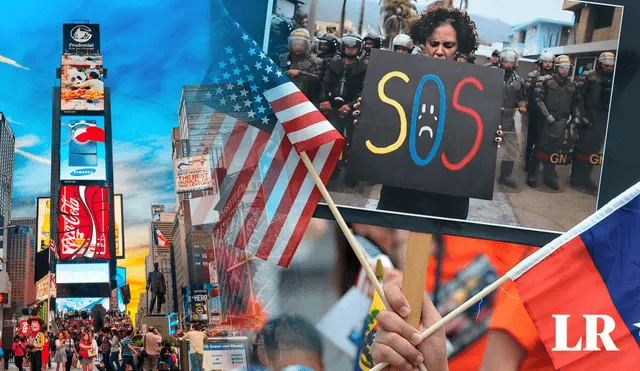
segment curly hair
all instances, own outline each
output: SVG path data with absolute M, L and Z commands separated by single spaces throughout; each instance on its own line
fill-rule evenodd
M 469 16 L 467 12 L 456 8 L 449 8 L 442 6 L 435 6 L 423 11 L 420 16 L 415 19 L 411 25 L 409 34 L 415 43 L 425 44 L 435 29 L 440 26 L 445 24 L 449 24 L 456 30 L 458 45 L 458 52 L 468 54 L 476 51 L 479 45 L 479 38 L 476 30 L 476 26 Z

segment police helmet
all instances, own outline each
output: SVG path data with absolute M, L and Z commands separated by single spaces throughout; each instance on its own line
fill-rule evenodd
M 603 65 L 613 66 L 615 62 L 615 54 L 611 52 L 604 52 L 598 57 L 598 62 Z
M 327 32 L 320 36 L 318 40 L 318 44 L 328 44 L 331 50 L 330 52 L 335 52 L 337 51 L 340 44 L 340 43 L 337 37 L 333 34 L 329 32 Z
M 363 41 L 361 37 L 356 33 L 352 33 L 343 36 L 341 40 L 341 53 L 346 56 L 350 57 L 354 57 L 358 56 L 362 52 L 363 46 Z M 351 55 L 346 53 L 346 48 L 356 48 L 357 50 L 355 54 Z
M 570 68 L 572 64 L 571 61 L 570 57 L 566 55 L 561 55 L 556 58 L 555 63 L 556 67 L 561 68 Z
M 364 36 L 363 41 L 372 40 L 373 42 L 373 48 L 376 49 L 380 49 L 381 45 L 381 36 L 374 32 L 369 32 Z
M 493 51 L 491 55 L 491 57 L 500 57 L 500 51 L 496 49 L 496 50 Z
M 500 52 L 500 56 L 501 62 L 511 62 L 515 65 L 518 60 L 519 57 L 516 51 L 512 48 L 505 48 Z
M 542 62 L 554 62 L 555 60 L 555 55 L 549 51 L 545 51 L 539 56 L 538 61 L 541 65 Z
M 413 48 L 414 47 L 413 42 L 410 36 L 406 34 L 399 34 L 393 39 L 392 44 L 392 48 L 394 52 L 397 46 L 398 47 L 402 47 L 406 48 L 409 52 L 412 52 Z
M 308 30 L 303 28 L 299 28 L 294 30 L 293 30 L 288 38 L 288 44 L 290 51 L 294 45 L 302 44 L 306 53 L 310 51 L 310 34 Z

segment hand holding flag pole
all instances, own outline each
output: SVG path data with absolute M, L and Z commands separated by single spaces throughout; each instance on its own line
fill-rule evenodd
M 520 262 L 503 276 L 474 296 L 443 318 L 424 331 L 421 336 L 423 340 L 435 333 L 446 324 L 510 280 L 515 281 L 518 288 L 518 279 L 539 281 L 535 274 L 540 275 L 542 270 L 533 270 L 540 262 L 541 266 L 556 258 L 555 266 L 549 262 L 549 272 L 565 269 L 562 260 L 562 249 L 579 251 L 570 256 L 570 259 L 587 256 L 588 262 L 594 268 L 594 257 L 604 266 L 615 266 L 619 274 L 625 274 L 625 269 L 619 265 L 638 264 L 633 261 L 623 261 L 627 256 L 621 253 L 602 252 L 613 249 L 626 250 L 628 255 L 633 257 L 640 248 L 637 237 L 632 234 L 640 228 L 640 182 L 611 201 L 585 220 Z M 369 371 L 381 371 L 389 364 L 381 362 Z M 630 347 L 637 351 L 637 343 L 633 339 L 627 343 L 634 344 Z M 565 361 L 554 359 L 554 365 L 559 368 L 563 366 L 555 363 Z M 585 248 L 585 239 L 590 240 L 590 248 Z M 605 302 L 612 298 L 602 298 L 598 303 Z M 538 287 L 538 297 L 545 296 Z M 546 271 L 542 271 L 545 276 L 554 276 Z M 609 285 L 599 277 L 596 281 Z M 526 308 L 530 315 L 534 314 L 531 308 Z M 624 247 L 623 241 L 633 245 Z M 598 352 L 602 356 L 606 356 L 607 352 Z M 596 255 L 599 248 L 602 255 Z M 633 290 L 633 287 L 627 287 L 626 290 Z M 594 312 L 603 309 L 599 306 Z M 554 303 L 561 307 L 563 303 Z M 568 299 L 569 307 L 572 303 Z M 581 274 L 586 275 L 581 269 Z M 639 288 L 640 284 L 634 283 Z M 583 252 L 579 249 L 588 250 Z M 635 357 L 630 354 L 629 358 Z M 637 352 L 636 357 L 640 357 Z
M 355 254 L 366 273 L 368 278 L 383 302 L 385 308 L 392 308 L 388 301 L 380 283 L 377 278 L 374 271 L 366 258 L 362 248 L 351 230 L 350 230 L 325 186 L 317 173 L 306 152 L 301 152 L 300 156 L 327 204 Z M 424 363 L 419 366 L 421 371 L 428 371 Z M 417 313 L 419 322 L 420 311 L 412 311 Z M 385 364 L 380 370 L 389 365 Z M 431 238 L 428 236 L 429 243 Z

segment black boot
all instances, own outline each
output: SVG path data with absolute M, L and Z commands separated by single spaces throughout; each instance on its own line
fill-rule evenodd
M 528 186 L 532 188 L 536 188 L 537 186 L 537 175 L 534 171 L 530 171 L 527 175 L 526 182 Z
M 559 186 L 556 179 L 551 178 L 543 178 L 543 180 L 544 184 L 554 191 L 558 191 L 559 190 Z
M 502 161 L 501 166 L 500 172 L 500 176 L 497 182 L 510 188 L 517 188 L 517 183 L 510 178 L 513 171 L 514 163 L 513 161 Z

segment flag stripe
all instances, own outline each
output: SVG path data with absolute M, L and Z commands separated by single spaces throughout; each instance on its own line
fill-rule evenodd
M 277 241 L 283 241 L 279 237 L 280 233 L 285 222 L 288 218 L 287 215 L 289 214 L 308 172 L 302 161 L 298 161 L 296 168 L 291 177 L 285 193 L 277 209 L 276 216 L 269 225 L 264 237 L 256 254 L 260 259 L 268 260 L 270 254 L 275 245 L 282 245 L 282 243 L 278 244 Z M 318 150 L 313 150 L 308 153 L 309 158 L 312 162 Z
M 281 111 L 274 111 L 276 116 L 282 123 L 295 120 L 299 117 L 311 112 L 318 111 L 314 104 L 308 101 L 307 101 L 288 107 Z
M 269 153 L 268 147 L 272 146 L 279 147 L 282 136 L 271 136 L 268 140 L 261 154 L 252 176 L 248 184 L 261 184 L 255 191 L 250 190 L 248 186 L 242 197 L 239 206 L 230 210 L 233 215 L 233 219 L 227 231 L 226 241 L 243 250 L 247 247 L 237 243 L 239 239 L 245 240 L 249 233 L 244 227 L 245 221 L 249 216 L 256 200 L 262 192 L 262 173 L 264 169 L 260 168 L 264 165 L 268 166 L 271 162 L 273 153 Z M 244 205 L 251 205 L 247 211 Z
M 321 196 L 319 189 L 317 188 L 311 175 L 307 172 L 304 182 L 295 202 L 301 206 L 292 207 L 292 211 L 290 212 L 283 232 L 281 232 L 281 237 L 285 237 L 286 244 L 276 244 L 276 250 L 271 252 L 270 260 L 282 266 L 289 266 L 297 247 L 301 241 L 310 220 Z M 313 165 L 323 182 L 326 183 L 331 175 L 331 171 L 324 171 L 328 168 L 332 169 L 332 166 L 327 167 L 332 161 L 336 163 L 340 151 L 335 151 L 335 143 L 327 143 L 319 148 L 318 153 L 313 161 Z
M 229 140 L 232 136 L 234 130 L 240 123 L 233 116 L 225 115 L 222 122 L 222 126 L 218 129 L 218 133 L 212 144 L 209 148 L 216 147 L 225 149 Z M 213 155 L 212 158 L 212 169 L 217 169 L 218 163 L 222 157 L 222 155 L 218 156 Z M 208 130 L 213 130 L 215 126 L 215 122 L 219 116 L 215 114 L 212 117 Z M 219 143 L 215 143 L 216 140 Z
M 289 81 L 280 85 L 276 87 L 265 91 L 264 94 L 265 98 L 270 102 L 273 102 L 278 100 L 291 94 L 298 92 L 299 90 L 294 83 Z
M 279 206 L 287 189 L 287 185 L 290 181 L 300 162 L 299 156 L 288 140 L 285 140 L 289 152 L 283 167 L 278 174 L 274 174 L 273 178 L 270 177 L 265 185 L 266 204 L 254 231 L 251 235 L 249 244 L 246 251 L 251 254 L 257 254 L 260 245 L 265 238 L 269 225 L 279 214 Z M 271 183 L 274 186 L 270 187 Z
M 266 201 L 270 196 L 278 176 L 281 172 L 287 158 L 285 157 L 291 149 L 290 141 L 284 135 L 284 131 L 282 131 L 282 136 L 277 136 L 275 140 L 269 142 L 270 144 L 278 146 L 277 151 L 273 153 L 264 152 L 262 158 L 268 158 L 265 162 L 265 166 L 271 165 L 264 177 L 261 185 L 253 200 L 252 206 L 242 222 L 242 233 L 235 233 L 238 238 L 232 237 L 227 241 L 235 241 L 234 246 L 246 249 L 254 230 L 262 215 L 265 212 Z M 260 175 L 264 170 L 261 165 L 258 171 Z M 279 124 L 277 128 L 283 128 Z
M 296 149 L 300 152 L 307 151 L 312 148 L 316 148 L 320 145 L 331 142 L 341 145 L 345 140 L 343 136 L 335 130 L 331 130 L 333 131 L 323 133 L 321 136 L 317 136 L 304 141 L 299 142 L 295 144 Z
M 220 186 L 213 205 L 220 210 L 220 219 L 224 218 L 222 210 L 227 203 L 228 199 L 236 184 L 239 173 L 245 165 L 246 160 L 249 158 L 254 143 L 256 138 L 261 131 L 253 126 L 247 126 L 245 134 L 242 138 L 241 143 L 237 152 L 231 161 L 228 167 L 225 167 L 224 174 L 225 178 Z
M 308 127 L 313 126 L 319 123 L 327 120 L 325 116 L 321 113 L 316 110 L 311 112 L 306 113 L 292 120 L 283 123 L 285 130 L 289 133 L 304 129 Z
M 301 103 L 309 101 L 307 97 L 300 91 L 296 91 L 288 95 L 270 102 L 271 105 L 274 112 L 278 112 Z
M 608 203 L 591 216 L 574 227 L 564 234 L 560 236 L 519 263 L 506 274 L 511 280 L 515 280 L 523 274 L 529 269 L 539 263 L 565 244 L 576 237 L 582 234 L 606 218 L 618 209 L 626 204 L 640 194 L 640 183 L 638 183 Z
M 236 209 L 248 187 L 253 174 L 258 165 L 258 161 L 270 136 L 269 133 L 255 129 L 258 132 L 252 145 L 249 149 L 247 156 L 242 169 L 235 182 L 232 190 L 222 205 L 224 206 L 220 216 L 224 215 L 214 229 L 214 233 L 216 233 L 220 236 L 224 236 L 229 226 L 233 219 L 231 212 Z
M 289 133 L 289 137 L 292 143 L 294 144 L 314 138 L 323 134 L 327 132 L 331 132 L 335 128 L 326 120 L 300 130 Z

